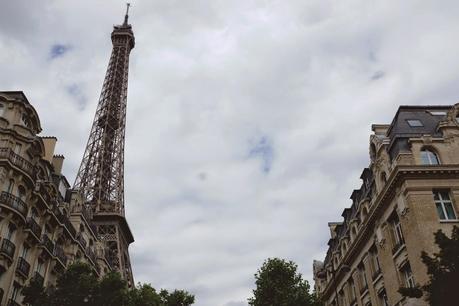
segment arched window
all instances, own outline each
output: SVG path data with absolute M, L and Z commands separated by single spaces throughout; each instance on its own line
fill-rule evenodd
M 420 153 L 421 160 L 421 164 L 426 165 L 439 165 L 440 163 L 439 159 L 436 153 L 433 151 L 429 149 L 422 149 Z

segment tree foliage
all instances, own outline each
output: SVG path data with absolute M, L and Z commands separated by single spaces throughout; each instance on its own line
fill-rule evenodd
M 249 305 L 256 306 L 307 306 L 318 305 L 315 296 L 309 292 L 310 287 L 307 281 L 303 279 L 301 274 L 297 272 L 297 266 L 294 262 L 276 258 L 268 258 L 255 275 L 255 280 L 256 288 L 253 292 L 253 297 L 248 299 Z
M 129 290 L 125 281 L 121 279 L 120 274 L 113 272 L 109 273 L 99 280 L 88 265 L 83 263 L 74 263 L 58 278 L 55 287 L 49 287 L 45 289 L 38 280 L 32 279 L 28 285 L 22 291 L 24 298 L 23 303 L 29 306 L 40 306 L 44 305 L 53 306 L 79 306 L 83 305 L 92 306 L 188 306 L 194 304 L 194 296 L 183 290 L 175 290 L 170 293 L 166 290 L 162 289 L 159 293 L 149 284 L 138 284 L 136 287 Z
M 446 234 L 439 230 L 434 234 L 435 238 L 435 242 L 439 248 L 439 252 L 433 254 L 433 256 L 429 256 L 426 252 L 422 252 L 421 257 L 423 262 L 426 266 L 429 277 L 429 282 L 425 285 L 414 289 L 426 294 L 427 300 L 431 306 L 453 306 L 457 305 L 456 289 L 459 283 L 459 227 L 454 226 L 450 239 Z M 402 288 L 399 291 L 402 295 L 410 297 L 420 297 L 420 294 L 414 295 L 417 291 L 408 292 Z

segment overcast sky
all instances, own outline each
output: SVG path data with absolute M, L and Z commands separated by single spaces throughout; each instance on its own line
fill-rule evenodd
M 207 1 L 157 1 L 133 1 L 130 18 L 136 38 L 136 45 L 131 54 L 129 82 L 125 168 L 126 214 L 136 241 L 129 247 L 135 280 L 150 283 L 157 288 L 182 288 L 195 293 L 198 306 L 243 306 L 254 287 L 254 274 L 265 258 L 277 256 L 295 261 L 306 278 L 311 279 L 312 259 L 324 259 L 329 235 L 327 221 L 340 221 L 343 208 L 349 206 L 351 191 L 360 186 L 359 175 L 368 162 L 368 142 L 372 123 L 389 123 L 400 104 L 453 104 L 459 101 L 459 1 L 452 1 L 384 1 L 355 0 Z M 110 35 L 113 25 L 123 21 L 124 1 L 105 0 L 53 1 L 0 0 L 0 90 L 23 90 L 39 113 L 44 135 L 59 137 L 56 153 L 65 154 L 64 174 L 73 182 L 89 133 L 111 49 Z

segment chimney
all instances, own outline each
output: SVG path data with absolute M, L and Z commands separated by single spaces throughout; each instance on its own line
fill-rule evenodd
M 65 159 L 63 155 L 54 155 L 52 159 L 52 164 L 54 168 L 56 174 L 60 175 L 62 174 L 62 170 L 64 159 Z
M 45 150 L 45 154 L 44 159 L 50 162 L 51 163 L 53 162 L 53 158 L 55 147 L 57 142 L 57 138 L 52 136 L 50 137 L 41 137 L 42 140 L 44 144 Z

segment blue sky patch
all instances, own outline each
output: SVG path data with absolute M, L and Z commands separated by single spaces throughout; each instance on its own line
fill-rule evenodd
M 267 173 L 271 170 L 273 159 L 273 149 L 272 145 L 267 137 L 263 136 L 254 144 L 250 150 L 249 155 L 249 157 L 254 158 L 261 158 L 262 162 L 262 168 L 263 172 Z
M 59 44 L 55 44 L 51 46 L 50 53 L 50 57 L 51 59 L 55 59 L 59 57 L 61 57 L 71 49 L 72 48 L 68 45 Z
M 77 103 L 78 104 L 78 108 L 79 110 L 83 110 L 85 107 L 87 103 L 87 99 L 83 92 L 78 84 L 72 84 L 67 86 L 66 87 L 66 92 L 71 96 L 72 96 Z

